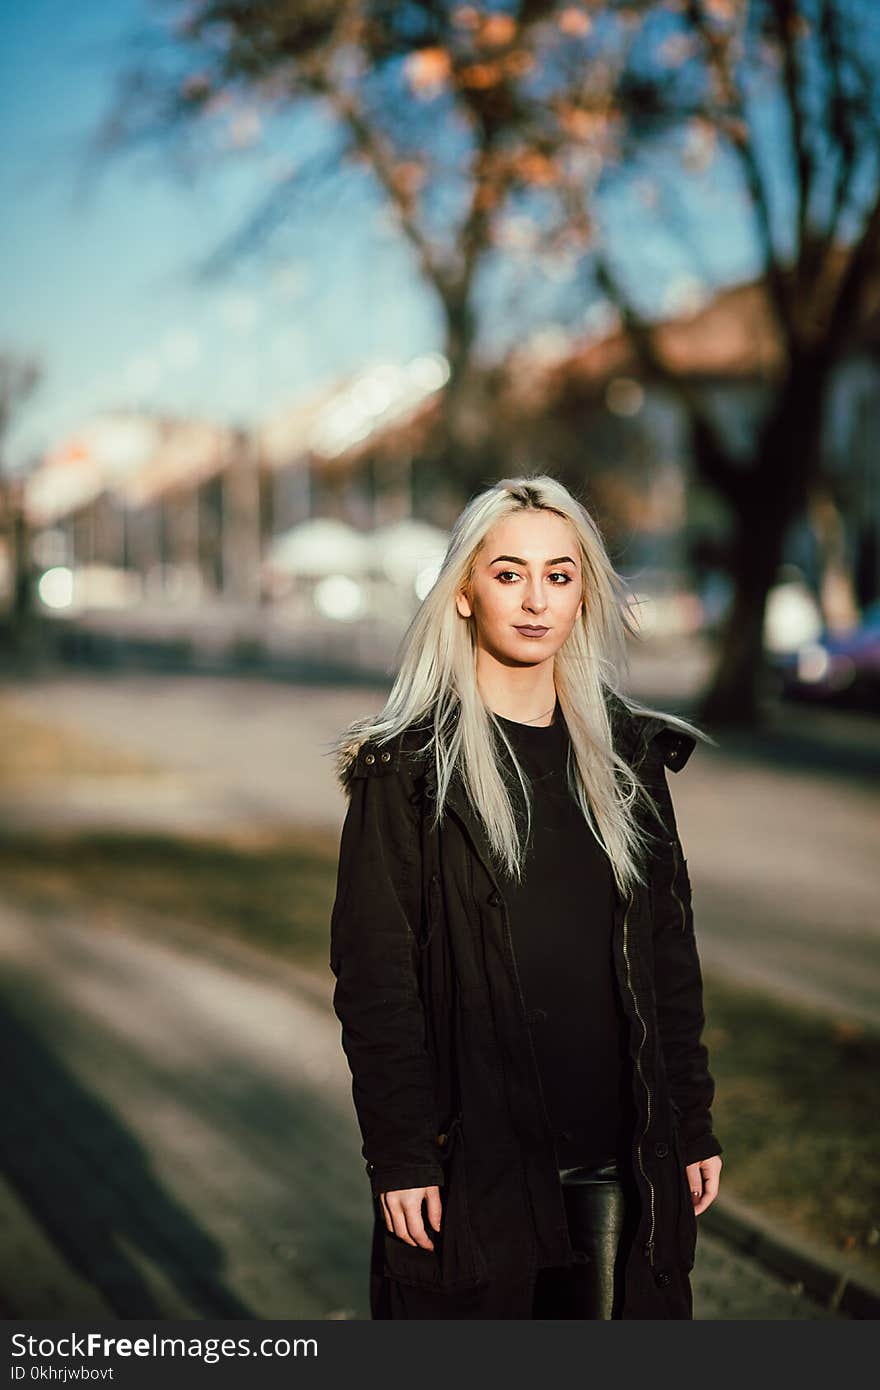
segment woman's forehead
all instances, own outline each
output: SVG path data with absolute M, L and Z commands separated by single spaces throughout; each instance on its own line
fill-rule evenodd
M 557 558 L 564 553 L 577 560 L 577 540 L 574 528 L 568 520 L 550 511 L 524 511 L 502 518 L 491 527 L 484 538 L 481 553 L 488 549 L 509 554 L 513 553 L 524 559 L 534 559 L 540 561 Z

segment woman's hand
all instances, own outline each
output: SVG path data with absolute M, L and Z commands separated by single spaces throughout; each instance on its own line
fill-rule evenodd
M 439 1234 L 442 1214 L 442 1208 L 439 1185 L 399 1190 L 380 1194 L 386 1225 L 390 1233 L 396 1235 L 408 1244 L 433 1251 L 434 1246 L 427 1233 L 422 1218 L 422 1203 L 426 1201 L 428 1220 L 435 1232 Z
M 718 1194 L 722 1164 L 722 1158 L 717 1155 L 686 1166 L 686 1171 L 693 1201 L 695 1215 L 698 1215 L 710 1206 Z

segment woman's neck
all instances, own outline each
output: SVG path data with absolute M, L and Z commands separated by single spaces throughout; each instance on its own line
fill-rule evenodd
M 551 722 L 557 699 L 553 658 L 532 666 L 511 667 L 498 661 L 489 653 L 481 649 L 477 651 L 476 674 L 478 688 L 485 705 L 496 714 L 518 723 L 539 725 Z

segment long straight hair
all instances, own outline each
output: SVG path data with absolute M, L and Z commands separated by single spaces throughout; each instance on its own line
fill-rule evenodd
M 559 481 L 545 474 L 501 480 L 471 499 L 454 523 L 439 575 L 410 623 L 399 649 L 398 672 L 384 708 L 378 715 L 353 721 L 333 745 L 339 779 L 343 787 L 360 746 L 368 739 L 382 744 L 414 726 L 428 727 L 428 738 L 423 750 L 433 756 L 437 775 L 436 823 L 441 820 L 451 780 L 457 771 L 471 804 L 482 821 L 492 852 L 512 879 L 520 880 L 531 820 L 531 787 L 504 729 L 481 697 L 477 681 L 475 619 L 461 617 L 454 602 L 459 591 L 469 592 L 476 557 L 489 530 L 504 517 L 526 511 L 551 511 L 571 524 L 579 548 L 583 581 L 583 608 L 566 641 L 554 656 L 554 682 L 571 741 L 567 773 L 568 786 L 593 834 L 608 857 L 620 892 L 646 881 L 643 858 L 648 842 L 633 808 L 641 794 L 657 816 L 657 808 L 637 774 L 615 747 L 607 696 L 615 696 L 633 717 L 657 717 L 707 743 L 716 742 L 687 720 L 639 703 L 621 691 L 628 667 L 626 636 L 639 637 L 627 584 L 613 568 L 597 525 L 584 507 Z M 502 768 L 494 732 L 506 747 L 523 795 L 528 817 L 522 834 Z

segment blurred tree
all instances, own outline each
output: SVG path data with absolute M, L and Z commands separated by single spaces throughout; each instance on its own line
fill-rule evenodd
M 880 13 L 872 0 L 679 0 L 657 6 L 618 85 L 626 161 L 642 161 L 683 135 L 684 177 L 695 178 L 710 162 L 723 160 L 737 176 L 752 219 L 762 282 L 775 331 L 770 364 L 765 364 L 766 404 L 746 457 L 694 385 L 664 357 L 648 318 L 629 289 L 632 269 L 601 251 L 596 258 L 599 280 L 621 313 L 647 373 L 668 385 L 683 403 L 691 422 L 695 462 L 701 477 L 725 499 L 736 522 L 731 555 L 734 598 L 722 643 L 720 660 L 700 714 L 713 723 L 753 723 L 758 719 L 765 600 L 780 563 L 786 530 L 822 488 L 820 446 L 829 382 L 872 311 L 880 265 Z M 695 216 L 683 213 L 676 226 L 694 245 L 702 236 Z
M 9 604 L 5 615 L 6 637 L 11 647 L 16 650 L 22 646 L 32 616 L 31 569 L 29 536 L 24 501 L 23 477 L 9 476 L 5 464 L 5 443 L 15 410 L 36 390 L 42 376 L 42 368 L 36 361 L 23 358 L 9 351 L 0 351 L 0 525 L 6 538 L 9 575 Z
M 592 23 L 587 6 L 537 0 L 490 6 L 406 0 L 166 0 L 172 42 L 162 45 L 149 36 L 146 53 L 121 74 L 118 97 L 100 129 L 94 150 L 99 157 L 156 141 L 174 157 L 199 155 L 199 135 L 214 127 L 226 131 L 220 147 L 247 151 L 263 137 L 267 118 L 310 107 L 327 115 L 340 141 L 335 147 L 313 148 L 281 169 L 261 206 L 211 259 L 212 269 L 224 268 L 303 208 L 313 208 L 315 183 L 350 176 L 352 162 L 370 171 L 397 228 L 412 248 L 419 271 L 442 309 L 450 377 L 435 427 L 433 452 L 437 469 L 465 491 L 497 471 L 483 389 L 471 372 L 480 319 L 479 281 L 488 261 L 509 258 L 534 266 L 570 265 L 589 250 L 594 233 L 588 197 L 613 141 L 610 117 L 615 70 L 610 48 L 600 64 L 585 62 Z
M 736 522 L 732 558 L 735 597 L 716 674 L 701 715 L 715 723 L 758 718 L 764 608 L 789 523 L 802 512 L 820 466 L 818 449 L 827 384 L 858 326 L 866 279 L 877 258 L 880 223 L 878 192 L 877 9 L 871 0 L 505 0 L 476 4 L 426 0 L 163 0 L 171 41 L 156 43 L 122 75 L 118 98 L 96 141 L 99 155 L 158 139 L 170 154 L 246 153 L 262 140 L 269 117 L 307 108 L 327 113 L 340 142 L 280 165 L 263 204 L 212 260 L 222 268 L 312 201 L 316 180 L 340 179 L 351 160 L 369 170 L 443 312 L 450 380 L 437 415 L 434 452 L 436 467 L 466 491 L 503 469 L 486 377 L 475 370 L 483 319 L 491 312 L 503 262 L 525 266 L 533 307 L 507 316 L 519 338 L 527 337 L 529 312 L 584 333 L 584 308 L 598 293 L 614 303 L 647 374 L 674 391 L 688 415 L 699 475 L 724 498 Z M 663 355 L 654 325 L 670 307 L 656 291 L 675 271 L 657 252 L 660 222 L 667 240 L 682 236 L 693 264 L 711 261 L 706 243 L 718 230 L 697 206 L 713 167 L 739 181 L 736 192 L 724 185 L 733 223 L 741 221 L 740 194 L 750 210 L 760 271 L 776 326 L 775 362 L 765 372 L 769 402 L 746 455 L 689 376 Z M 599 210 L 609 189 L 619 194 L 630 181 L 640 184 L 640 206 L 609 251 Z M 582 457 L 558 473 L 579 488 L 585 479 Z

